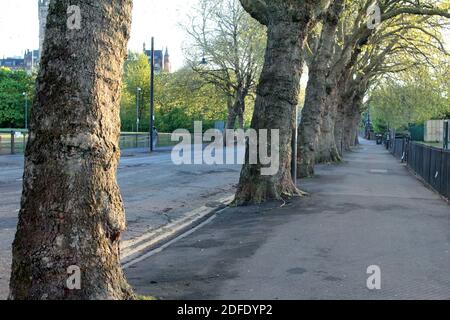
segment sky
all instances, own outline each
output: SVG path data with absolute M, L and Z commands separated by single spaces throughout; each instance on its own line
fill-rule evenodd
M 184 60 L 182 49 L 186 38 L 185 33 L 178 25 L 185 20 L 191 9 L 197 2 L 197 0 L 134 0 L 132 32 L 129 44 L 129 49 L 135 51 L 141 51 L 145 41 L 149 49 L 150 46 L 150 39 L 154 35 L 156 49 L 164 49 L 168 47 L 171 58 L 172 66 L 175 70 L 183 66 Z M 0 16 L 0 58 L 6 57 L 23 56 L 25 49 L 37 49 L 39 45 L 38 10 L 38 0 L 0 0 L 1 5 Z

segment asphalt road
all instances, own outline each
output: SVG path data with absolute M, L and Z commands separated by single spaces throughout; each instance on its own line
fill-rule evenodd
M 234 187 L 238 180 L 240 171 L 240 165 L 219 165 L 215 166 L 199 165 L 189 165 L 177 166 L 172 163 L 169 151 L 157 152 L 152 155 L 130 151 L 125 151 L 118 171 L 118 180 L 125 206 L 127 222 L 127 230 L 124 235 L 124 240 L 136 237 L 148 231 L 156 229 L 184 216 L 187 212 L 234 193 Z M 7 298 L 11 258 L 11 245 L 14 238 L 20 202 L 22 184 L 23 156 L 0 156 L 0 299 Z
M 365 142 L 361 149 L 346 155 L 344 165 L 320 166 L 316 177 L 301 182 L 302 189 L 310 192 L 311 196 L 293 201 L 283 206 L 279 203 L 240 208 L 229 208 L 207 225 L 147 259 L 129 267 L 126 272 L 129 281 L 140 294 L 156 296 L 161 299 L 450 299 L 450 206 L 415 178 L 382 147 Z M 381 271 L 381 290 L 367 289 L 367 267 L 377 265 Z

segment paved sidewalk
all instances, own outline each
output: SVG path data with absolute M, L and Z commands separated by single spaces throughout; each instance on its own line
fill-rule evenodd
M 300 181 L 302 189 L 310 192 L 312 196 L 292 201 L 281 208 L 278 202 L 256 207 L 232 208 L 226 210 L 210 223 L 158 253 L 125 269 L 129 280 L 139 293 L 166 299 L 450 299 L 450 206 L 437 195 L 425 187 L 384 149 L 365 141 L 362 147 L 346 155 L 344 165 L 320 166 L 315 178 Z M 371 265 L 378 265 L 381 269 L 382 289 L 373 291 L 366 288 L 367 269 Z

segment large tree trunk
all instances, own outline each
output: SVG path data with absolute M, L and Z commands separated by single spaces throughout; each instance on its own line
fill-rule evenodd
M 355 147 L 359 145 L 358 134 L 359 136 L 359 126 L 361 119 L 361 113 L 358 108 L 355 113 L 353 118 L 352 129 L 353 127 L 352 138 L 352 146 Z
M 245 108 L 245 99 L 248 93 L 244 88 L 238 87 L 235 94 L 234 102 L 229 101 L 228 110 L 228 116 L 226 128 L 229 129 L 235 129 L 236 120 L 238 120 L 238 124 L 239 128 L 243 128 L 243 119 Z
M 345 148 L 344 145 L 344 135 L 345 127 L 344 122 L 345 124 L 344 113 L 344 105 L 341 101 L 336 107 L 336 111 L 334 125 L 334 145 L 336 146 L 339 153 L 339 157 L 342 157 Z
M 336 121 L 340 121 L 337 118 L 337 110 L 339 103 L 339 96 L 335 87 L 327 97 L 325 104 L 324 111 L 322 119 L 320 126 L 320 132 L 319 143 L 318 147 L 316 151 L 316 163 L 330 163 L 337 162 L 341 161 L 340 150 L 340 145 L 336 144 L 335 135 L 335 127 Z
M 351 103 L 347 103 L 349 104 L 344 105 L 343 112 L 343 147 L 344 151 L 350 151 L 352 146 L 354 142 L 354 136 L 353 123 L 354 119 L 353 114 L 354 107 Z
M 344 140 L 345 150 L 349 150 L 356 145 L 356 141 L 358 126 L 360 119 L 361 113 L 360 115 L 358 104 L 353 104 L 348 106 L 345 116 L 345 131 Z
M 13 257 L 10 287 L 10 299 L 131 299 L 134 295 L 122 272 L 119 254 L 120 237 L 125 228 L 124 208 L 116 180 L 116 173 L 119 157 L 119 107 L 123 64 L 126 54 L 131 22 L 132 0 L 55 0 L 50 3 L 45 43 L 37 85 L 36 101 L 32 113 L 29 142 L 26 151 L 22 201 L 17 231 L 13 245 Z M 67 8 L 72 5 L 79 6 L 82 17 L 81 29 L 69 29 L 67 25 Z M 81 272 L 81 290 L 67 286 L 68 279 L 77 267 Z
M 303 21 L 297 22 L 287 20 L 268 23 L 268 40 L 264 65 L 258 87 L 252 124 L 252 128 L 256 130 L 265 129 L 278 129 L 280 134 L 279 157 L 279 170 L 275 175 L 267 176 L 261 175 L 261 164 L 250 164 L 246 163 L 243 167 L 236 196 L 236 203 L 240 205 L 252 203 L 258 203 L 272 199 L 280 199 L 284 196 L 291 196 L 299 193 L 291 178 L 291 159 L 292 151 L 291 144 L 295 118 L 295 112 L 298 102 L 299 87 L 303 63 L 302 54 L 304 41 L 310 25 L 310 21 L 306 16 Z
M 298 158 L 297 173 L 300 178 L 312 176 L 314 173 L 314 166 L 316 162 L 316 155 L 319 142 L 321 122 L 324 116 L 324 111 L 327 95 L 331 93 L 331 89 L 327 82 L 327 78 L 329 74 L 330 63 L 333 53 L 339 16 L 343 9 L 343 0 L 336 0 L 329 9 L 323 22 L 323 27 L 319 46 L 309 69 L 309 76 L 304 107 L 302 113 L 302 120 L 299 127 L 298 146 Z M 326 116 L 330 117 L 329 112 Z
M 232 104 L 228 109 L 228 116 L 227 120 L 226 129 L 234 129 L 235 127 L 235 126 L 237 115 L 234 104 Z
M 353 80 L 351 76 L 348 77 L 346 88 L 341 96 L 341 101 L 339 115 L 340 120 L 336 123 L 336 127 L 341 133 L 341 135 L 336 135 L 336 141 L 342 140 L 343 150 L 346 151 L 350 151 L 355 145 L 358 127 L 361 115 L 361 108 L 365 92 L 364 86 L 361 85 L 364 83 L 359 83 Z

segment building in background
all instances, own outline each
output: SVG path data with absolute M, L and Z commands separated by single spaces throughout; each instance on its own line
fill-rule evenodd
M 14 71 L 21 70 L 25 70 L 24 59 L 19 57 L 10 57 L 6 58 L 0 59 L 0 67 L 6 68 L 10 69 Z
M 33 72 L 35 70 L 39 63 L 40 57 L 40 51 L 38 50 L 27 50 L 24 55 L 24 59 L 25 71 L 29 72 Z
M 0 67 L 8 68 L 14 71 L 21 70 L 31 73 L 36 70 L 38 64 L 39 58 L 39 50 L 35 50 L 31 51 L 27 49 L 22 57 L 11 57 L 0 59 Z
M 38 0 L 38 7 L 39 29 L 39 50 L 26 50 L 23 57 L 9 57 L 0 59 L 0 67 L 8 68 L 15 71 L 18 70 L 23 70 L 29 73 L 31 73 L 37 69 L 41 55 L 45 36 L 46 23 L 48 12 L 49 4 L 50 0 Z
M 164 72 L 166 73 L 170 73 L 171 71 L 171 65 L 169 52 L 167 47 L 166 50 L 164 54 L 163 55 L 163 50 L 155 50 L 155 56 L 154 60 L 155 66 L 155 72 L 158 73 Z M 143 47 L 143 51 L 150 61 L 151 57 L 152 51 L 146 49 L 146 45 L 144 42 Z
M 166 49 L 164 57 L 164 72 L 171 73 L 171 66 L 170 57 L 167 46 Z

